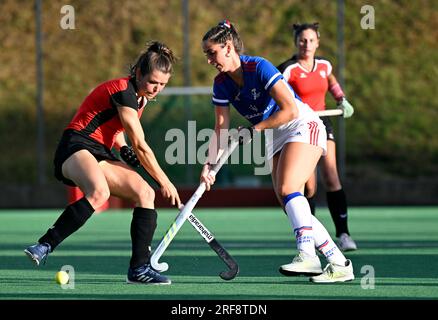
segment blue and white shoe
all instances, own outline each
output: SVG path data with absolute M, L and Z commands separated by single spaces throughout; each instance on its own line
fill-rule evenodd
M 146 264 L 146 265 L 139 267 L 135 269 L 129 268 L 128 271 L 126 283 L 130 284 L 143 284 L 162 285 L 166 285 L 171 284 L 171 280 L 154 270 L 150 265 L 151 264 Z
M 45 265 L 45 263 L 48 256 L 51 251 L 51 246 L 47 243 L 43 243 L 41 244 L 40 243 L 30 246 L 24 250 L 25 253 L 38 267 L 42 261 Z

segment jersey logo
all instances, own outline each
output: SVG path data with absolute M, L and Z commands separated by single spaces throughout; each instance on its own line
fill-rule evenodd
M 322 71 L 321 69 L 320 74 L 322 78 L 326 78 L 326 73 L 323 69 Z
M 236 101 L 240 101 L 240 90 L 235 97 L 234 100 Z
M 300 76 L 300 78 L 306 78 L 307 77 L 305 73 L 301 73 Z
M 253 95 L 253 100 L 256 100 L 259 96 L 260 98 L 260 93 L 257 93 L 256 89 L 254 87 L 251 91 L 252 97 Z
M 258 111 L 257 107 L 254 105 L 250 104 L 249 109 L 250 109 L 256 112 Z

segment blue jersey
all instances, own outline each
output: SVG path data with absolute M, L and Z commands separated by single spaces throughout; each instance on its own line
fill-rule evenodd
M 264 120 L 274 113 L 279 110 L 279 107 L 269 93 L 271 88 L 280 80 L 284 80 L 283 76 L 275 66 L 264 58 L 241 55 L 240 58 L 244 82 L 244 86 L 240 87 L 225 73 L 219 73 L 214 80 L 212 103 L 216 106 L 223 107 L 228 107 L 231 103 L 240 114 L 253 124 L 256 124 Z M 294 93 L 295 99 L 300 99 L 289 85 L 290 90 Z

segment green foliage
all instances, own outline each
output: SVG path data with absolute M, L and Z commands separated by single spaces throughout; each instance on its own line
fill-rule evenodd
M 361 26 L 363 0 L 348 0 L 345 6 L 345 92 L 355 108 L 355 116 L 346 120 L 347 138 L 347 162 L 350 170 L 363 168 L 407 176 L 433 175 L 438 173 L 438 129 L 432 121 L 437 118 L 438 108 L 434 90 L 438 72 L 438 52 L 436 42 L 438 35 L 438 1 L 372 1 L 367 3 L 375 8 L 375 29 L 363 30 Z M 168 44 L 180 58 L 169 86 L 183 86 L 183 30 L 182 2 L 178 0 L 155 1 L 127 0 L 122 3 L 108 0 L 90 1 L 73 0 L 68 3 L 75 8 L 75 30 L 63 30 L 60 26 L 61 8 L 66 2 L 59 0 L 43 2 L 44 96 L 47 172 L 52 173 L 52 155 L 61 132 L 88 92 L 99 83 L 105 80 L 126 75 L 129 68 L 148 40 L 157 39 Z M 337 23 L 336 1 L 323 0 L 307 2 L 291 0 L 256 1 L 252 0 L 232 1 L 190 0 L 190 68 L 191 84 L 195 86 L 210 86 L 216 72 L 206 61 L 200 46 L 202 37 L 208 29 L 224 18 L 231 20 L 237 27 L 244 41 L 246 54 L 265 56 L 276 65 L 291 56 L 295 49 L 292 42 L 291 25 L 296 22 L 319 21 L 321 26 L 321 42 L 318 54 L 330 59 L 337 73 Z M 7 182 L 33 182 L 36 176 L 36 110 L 35 27 L 33 1 L 3 0 L 0 6 L 0 39 L 2 46 L 0 58 L 0 135 L 7 146 L 8 154 L 0 158 L 0 180 Z M 197 127 L 211 127 L 214 116 L 207 97 L 193 97 L 191 102 L 191 116 L 186 114 L 188 107 L 181 97 L 158 99 L 143 116 L 146 134 L 152 145 L 157 144 L 157 155 L 163 166 L 164 134 L 168 128 L 187 128 L 186 120 L 198 120 Z M 186 171 L 195 170 L 182 165 L 166 167 L 181 183 L 188 181 Z M 230 177 L 249 173 L 253 170 L 244 166 L 239 169 L 230 167 Z M 328 94 L 327 101 L 329 106 L 335 105 Z M 235 117 L 237 125 L 243 123 Z

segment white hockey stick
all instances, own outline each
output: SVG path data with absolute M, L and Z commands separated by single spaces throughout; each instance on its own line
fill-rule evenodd
M 160 272 L 167 271 L 169 267 L 167 263 L 160 263 L 159 260 L 168 246 L 184 223 L 191 213 L 193 209 L 205 191 L 206 187 L 205 183 L 201 183 L 195 192 L 179 213 L 171 225 L 155 250 L 151 256 L 150 261 L 153 268 Z M 213 167 L 210 172 L 211 176 L 215 176 L 222 166 L 227 160 L 234 150 L 239 144 L 239 136 L 235 137 L 231 137 L 229 141 L 228 146 L 220 157 L 217 163 Z M 250 137 L 249 140 L 244 141 L 243 143 L 248 143 L 251 139 Z
M 343 110 L 341 109 L 328 109 L 330 110 L 316 111 L 316 113 L 319 117 L 326 116 L 338 116 L 343 115 Z

